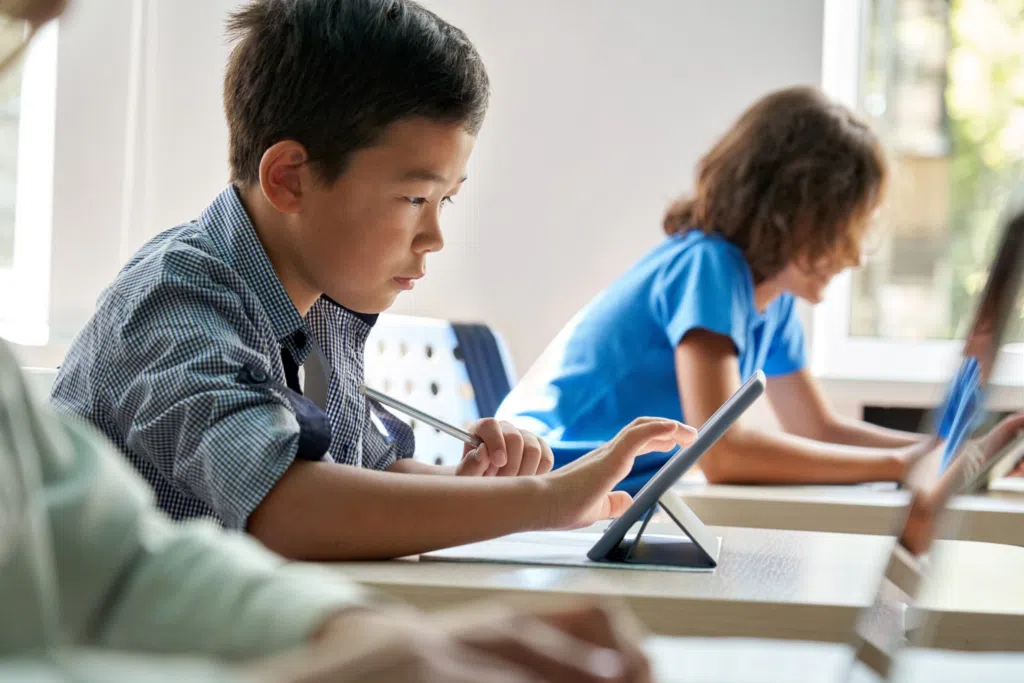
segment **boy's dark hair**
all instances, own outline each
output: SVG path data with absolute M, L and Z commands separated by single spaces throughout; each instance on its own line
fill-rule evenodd
M 820 259 L 859 258 L 860 241 L 870 213 L 881 200 L 887 176 L 887 163 L 883 149 L 871 129 L 844 106 L 830 101 L 819 91 L 809 87 L 794 87 L 770 94 L 752 105 L 699 162 L 695 194 L 674 201 L 664 219 L 664 229 L 669 235 L 695 229 L 719 234 L 742 249 L 757 284 L 781 272 L 797 256 L 806 257 L 812 265 Z
M 388 125 L 411 116 L 462 124 L 475 135 L 483 122 L 490 87 L 483 62 L 465 33 L 410 0 L 254 0 L 230 16 L 227 36 L 237 42 L 230 56 L 224 86 L 224 101 L 230 137 L 230 162 L 233 182 L 241 186 L 258 183 L 260 158 L 269 147 L 283 140 L 295 140 L 304 146 L 319 177 L 329 183 L 342 174 L 352 153 L 375 143 Z

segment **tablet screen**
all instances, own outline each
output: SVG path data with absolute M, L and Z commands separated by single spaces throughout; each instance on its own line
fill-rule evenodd
M 1016 314 L 1024 262 L 1024 213 L 1013 218 L 1006 227 L 965 340 L 960 360 L 944 400 L 935 413 L 928 449 L 941 455 L 941 476 L 912 493 L 911 504 L 895 535 L 897 540 L 871 606 L 862 611 L 857 622 L 855 667 L 863 666 L 880 678 L 887 677 L 895 652 L 906 642 L 905 614 L 915 599 L 922 577 L 922 557 L 929 551 L 936 535 L 940 518 L 948 502 L 984 464 L 985 455 L 970 440 L 983 411 L 986 387 L 993 370 L 1011 316 Z M 957 460 L 961 453 L 967 453 L 962 460 Z
M 660 497 L 686 473 L 696 462 L 762 394 L 765 388 L 765 375 L 758 370 L 700 429 L 694 442 L 688 447 L 677 451 L 636 495 L 633 503 L 622 516 L 615 520 L 602 537 L 587 554 L 592 561 L 607 559 L 614 549 L 620 543 L 631 526 L 638 521 L 656 505 Z

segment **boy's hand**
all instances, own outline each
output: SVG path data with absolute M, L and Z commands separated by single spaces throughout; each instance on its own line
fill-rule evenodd
M 678 445 L 684 447 L 690 445 L 698 434 L 693 428 L 672 420 L 657 418 L 638 418 L 618 433 L 614 439 L 583 457 L 561 468 L 544 479 L 550 482 L 552 507 L 548 527 L 553 529 L 582 528 L 601 520 L 620 516 L 632 502 L 630 495 L 624 492 L 611 490 L 630 472 L 636 456 L 646 453 L 669 450 Z
M 650 683 L 651 669 L 641 649 L 644 631 L 625 608 L 584 603 L 558 607 L 524 608 L 491 603 L 476 603 L 429 616 L 407 611 L 356 609 L 344 611 L 325 624 L 313 643 L 250 668 L 260 679 L 280 683 L 353 683 L 366 681 L 455 682 L 501 681 L 507 683 L 557 681 L 588 683 Z
M 457 467 L 455 473 L 462 476 L 525 476 L 550 473 L 553 463 L 553 455 L 549 446 L 541 439 L 527 431 L 518 429 L 508 422 L 499 422 L 491 417 L 474 422 L 469 431 L 479 437 L 484 442 L 478 449 L 467 444 L 464 448 L 463 458 Z

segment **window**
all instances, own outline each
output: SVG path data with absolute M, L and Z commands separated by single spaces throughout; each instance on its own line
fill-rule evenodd
M 16 66 L 0 76 L 0 271 L 9 271 L 13 265 L 14 249 L 16 173 L 18 146 L 18 126 L 20 107 L 21 77 L 22 75 L 20 67 Z M 0 22 L 0 55 L 10 54 L 23 40 L 24 27 L 21 23 L 7 22 Z
M 53 160 L 56 102 L 57 26 L 52 23 L 39 31 L 19 65 L 0 78 L 0 335 L 16 342 L 31 344 L 45 343 L 47 336 L 49 289 L 50 234 L 53 210 Z M 21 39 L 19 26 L 7 24 L 0 33 L 0 41 L 16 41 Z M 32 149 L 31 155 L 21 152 Z
M 165 111 L 140 84 L 158 82 L 165 74 L 150 71 L 156 51 L 155 23 L 146 19 L 161 4 L 155 0 L 109 0 L 75 3 L 59 21 L 49 23 L 38 32 L 24 56 L 18 107 L 16 177 L 13 257 L 7 269 L 0 266 L 0 336 L 13 343 L 24 364 L 50 366 L 59 361 L 66 346 L 92 313 L 98 294 L 115 275 L 136 242 L 148 236 L 146 190 L 152 176 L 147 154 L 149 116 Z M 166 3 L 174 7 L 208 7 L 217 3 Z M 182 80 L 169 68 L 175 83 Z M 179 20 L 189 23 L 192 14 Z
M 825 89 L 867 116 L 886 144 L 893 163 L 893 175 L 882 216 L 883 236 L 862 269 L 837 281 L 826 302 L 815 311 L 815 348 L 815 370 L 825 375 L 863 379 L 939 381 L 947 377 L 987 273 L 1011 195 L 1024 196 L 1024 0 L 829 0 L 826 11 L 824 77 Z M 1009 331 L 1010 342 L 995 383 L 1024 386 L 1024 297 Z M 829 41 L 842 30 L 857 36 Z

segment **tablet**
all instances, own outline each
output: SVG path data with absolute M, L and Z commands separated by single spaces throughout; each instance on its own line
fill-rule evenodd
M 977 419 L 985 409 L 987 387 L 1010 323 L 1016 316 L 1016 305 L 1024 278 L 1024 210 L 1011 216 L 1004 226 L 1001 239 L 967 333 L 960 363 L 943 401 L 934 412 L 930 422 L 931 442 L 944 449 L 944 471 L 936 481 L 915 495 L 929 495 L 930 506 L 904 508 L 892 535 L 897 539 L 881 577 L 872 602 L 860 611 L 853 640 L 856 654 L 847 672 L 847 680 L 867 681 L 890 680 L 894 659 L 910 640 L 906 614 L 917 614 L 913 638 L 918 645 L 926 645 L 940 618 L 924 610 L 912 612 L 928 565 L 920 556 L 927 556 L 940 525 L 937 521 L 951 498 L 961 492 L 965 484 L 973 484 L 979 471 L 990 463 L 1013 458 L 1012 444 L 989 460 L 976 448 L 966 447 Z M 911 538 L 913 551 L 904 544 Z M 922 460 L 916 468 L 927 467 Z
M 666 511 L 699 549 L 707 551 L 708 539 L 699 537 L 707 534 L 695 516 L 669 490 L 697 461 L 764 392 L 766 380 L 763 372 L 757 371 L 700 429 L 694 442 L 685 449 L 677 448 L 675 453 L 636 495 L 632 504 L 623 515 L 616 519 L 587 554 L 588 559 L 595 561 L 627 561 L 629 557 L 622 557 L 616 552 L 631 527 L 649 515 L 662 497 L 673 496 L 672 505 L 665 505 Z M 707 556 L 713 567 L 717 557 Z M 650 561 L 658 562 L 656 557 Z

